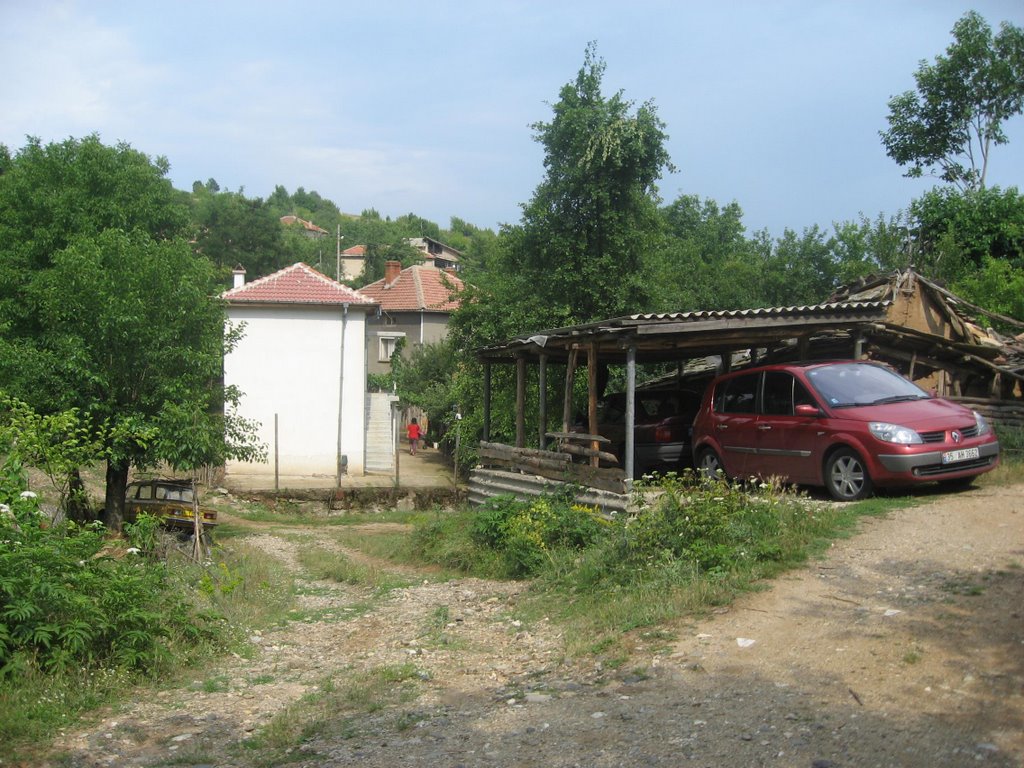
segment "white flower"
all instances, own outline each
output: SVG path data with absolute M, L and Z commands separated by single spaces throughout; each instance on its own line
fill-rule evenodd
M 11 512 L 11 508 L 6 504 L 4 504 L 0 503 L 0 514 L 8 514 Z
M 136 547 L 131 547 L 126 550 L 127 553 L 132 554 L 137 554 L 141 552 L 141 549 L 140 549 Z
M 37 494 L 34 492 L 26 490 L 26 491 L 21 492 L 20 497 L 23 499 L 33 499 L 37 497 Z

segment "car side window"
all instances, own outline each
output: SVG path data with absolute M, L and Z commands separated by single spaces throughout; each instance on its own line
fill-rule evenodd
M 793 415 L 793 401 L 794 377 L 788 373 L 781 371 L 766 371 L 765 376 L 762 397 L 762 413 L 770 415 Z
M 136 498 L 142 500 L 147 500 L 152 499 L 153 489 L 151 485 L 140 485 L 137 490 Z
M 766 371 L 765 375 L 762 396 L 762 413 L 769 415 L 793 415 L 795 411 L 795 406 L 800 404 L 815 405 L 814 401 L 802 383 L 789 373 L 782 371 Z
M 737 377 L 726 381 L 721 390 L 720 394 L 716 393 L 716 410 L 723 413 L 750 414 L 754 413 L 755 409 L 757 384 L 759 379 L 759 374 L 737 376 Z

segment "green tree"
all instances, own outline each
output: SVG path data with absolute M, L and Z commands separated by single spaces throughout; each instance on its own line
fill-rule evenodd
M 562 87 L 550 121 L 534 123 L 535 138 L 544 146 L 545 175 L 525 209 L 520 225 L 505 230 L 508 261 L 505 268 L 519 277 L 520 298 L 529 294 L 534 312 L 533 327 L 568 325 L 631 312 L 648 306 L 650 286 L 646 278 L 647 255 L 655 251 L 661 236 L 656 183 L 665 169 L 673 170 L 665 146 L 667 137 L 653 103 L 647 102 L 636 107 L 619 92 L 608 98 L 601 93 L 605 66 L 592 43 L 585 51 L 584 64 L 573 81 Z M 508 301 L 499 291 L 500 311 L 507 310 Z
M 250 280 L 269 274 L 286 265 L 288 255 L 279 218 L 268 204 L 259 199 L 246 198 L 242 192 L 218 192 L 206 186 L 193 185 L 191 216 L 195 231 L 195 247 L 219 268 L 223 275 L 239 264 L 246 268 Z
M 758 291 L 761 300 L 756 305 L 765 306 L 788 306 L 820 303 L 838 284 L 838 267 L 825 232 L 815 225 L 798 235 L 787 227 L 781 237 L 772 240 L 766 231 L 755 233 L 754 246 L 762 262 Z
M 651 283 L 654 294 L 653 309 L 659 311 L 680 311 L 745 308 L 756 304 L 761 265 L 757 264 L 751 242 L 746 238 L 741 208 L 735 201 L 721 208 L 713 199 L 703 200 L 695 195 L 682 195 L 660 211 L 665 225 L 665 239 Z
M 124 145 L 109 149 L 93 137 L 43 147 L 35 140 L 13 158 L 0 177 L 0 271 L 4 301 L 0 309 L 0 378 L 8 391 L 43 415 L 75 409 L 90 430 L 80 440 L 95 439 L 107 464 L 106 522 L 120 527 L 128 469 L 166 461 L 179 468 L 259 453 L 249 425 L 223 413 L 224 400 L 234 401 L 239 394 L 219 387 L 225 342 L 224 317 L 214 266 L 204 257 L 195 255 L 185 237 L 183 199 L 164 178 L 167 167 Z
M 981 267 L 987 258 L 1007 261 L 1014 268 L 1024 268 L 1024 198 L 1015 187 L 1004 190 L 993 188 L 963 192 L 948 187 L 932 190 L 912 202 L 910 212 L 913 225 L 913 248 L 917 267 L 932 277 L 955 281 Z
M 933 65 L 923 60 L 914 76 L 918 90 L 905 92 L 889 100 L 888 130 L 880 132 L 887 154 L 900 165 L 908 168 L 907 177 L 921 177 L 927 170 L 963 190 L 984 189 L 992 147 L 1008 141 L 1003 129 L 1004 122 L 1024 110 L 1024 30 L 1006 22 L 1001 23 L 999 32 L 993 36 L 991 28 L 977 12 L 970 11 L 957 21 L 952 30 L 954 41 L 947 49 L 945 56 L 937 56 Z

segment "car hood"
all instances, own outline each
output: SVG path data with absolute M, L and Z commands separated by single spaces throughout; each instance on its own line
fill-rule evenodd
M 867 422 L 873 421 L 894 423 L 920 431 L 926 431 L 971 426 L 974 422 L 973 412 L 963 406 L 941 398 L 930 398 L 918 400 L 879 405 L 859 406 L 833 409 L 832 413 L 835 418 Z

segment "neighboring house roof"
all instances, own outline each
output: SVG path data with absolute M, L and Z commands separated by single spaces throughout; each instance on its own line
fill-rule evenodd
M 420 237 L 416 238 L 409 238 L 405 241 L 413 247 L 421 251 L 425 254 L 425 260 L 439 260 L 451 265 L 457 266 L 461 256 L 459 251 L 439 241 L 429 237 Z
M 247 303 L 337 305 L 347 304 L 362 305 L 376 305 L 375 300 L 328 277 L 305 264 L 300 262 L 272 274 L 224 292 L 221 297 L 232 303 L 240 304 Z
M 464 284 L 457 276 L 429 265 L 415 265 L 401 270 L 398 274 L 389 276 L 363 287 L 360 292 L 381 304 L 382 310 L 391 312 L 402 311 L 423 311 L 452 312 L 456 310 L 460 303 L 454 296 L 463 290 Z
M 302 225 L 307 232 L 316 235 L 324 235 L 328 234 L 327 230 L 320 227 L 311 222 L 294 215 L 287 215 L 280 218 L 281 223 L 288 225 L 292 225 L 297 223 Z
M 342 255 L 347 256 L 357 256 L 361 257 L 365 256 L 366 250 L 366 245 L 356 245 L 342 251 Z

